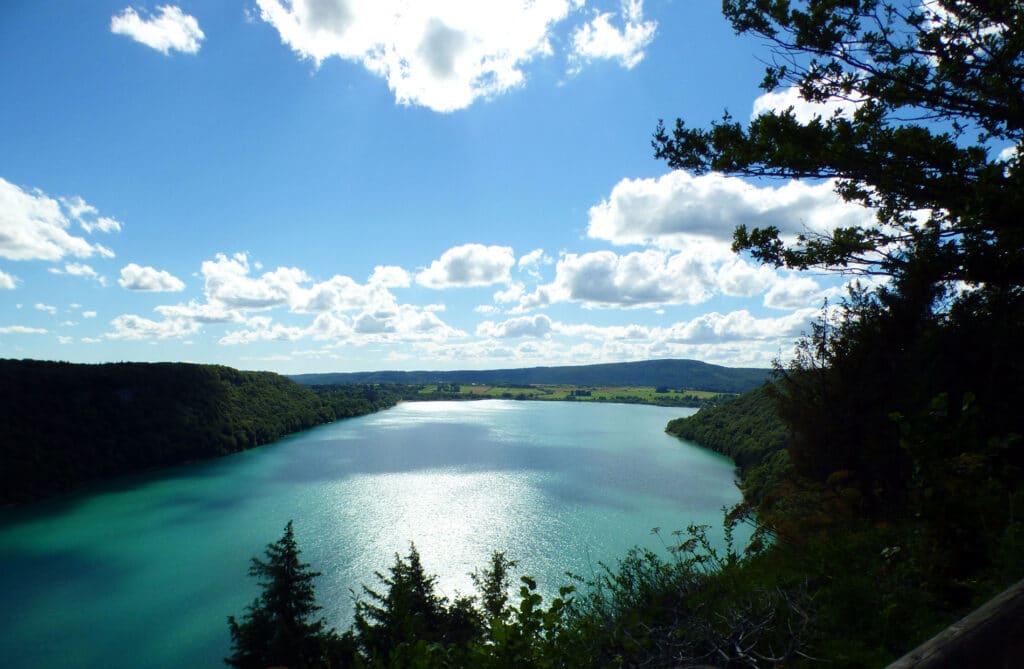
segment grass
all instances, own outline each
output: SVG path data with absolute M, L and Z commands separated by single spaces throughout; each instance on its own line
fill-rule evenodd
M 487 385 L 479 384 L 432 384 L 423 387 L 418 394 L 424 399 L 483 399 L 487 398 L 529 400 L 637 403 L 676 406 L 703 406 L 717 402 L 732 396 L 728 394 L 692 389 L 657 389 L 653 387 L 631 386 L 588 386 L 539 384 L 524 386 Z

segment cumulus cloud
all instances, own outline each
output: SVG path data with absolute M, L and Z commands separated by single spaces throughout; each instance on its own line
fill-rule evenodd
M 504 290 L 501 290 L 494 293 L 493 298 L 496 302 L 503 303 L 509 303 L 516 302 L 522 299 L 525 293 L 525 286 L 520 283 L 514 283 Z
M 144 267 L 134 263 L 130 263 L 121 269 L 120 276 L 118 283 L 121 287 L 130 290 L 156 292 L 173 292 L 182 291 L 185 286 L 181 280 L 166 271 L 156 269 L 148 266 Z
M 634 324 L 622 325 L 599 325 L 587 323 L 570 323 L 548 320 L 546 316 L 509 320 L 503 323 L 486 322 L 477 327 L 477 339 L 460 342 L 416 342 L 406 351 L 406 359 L 454 363 L 467 360 L 501 359 L 518 365 L 547 364 L 554 360 L 570 363 L 589 363 L 672 357 L 690 358 L 736 366 L 766 366 L 774 359 L 792 350 L 793 340 L 808 328 L 811 320 L 821 312 L 815 309 L 803 309 L 780 317 L 759 318 L 744 310 L 722 313 L 714 312 L 664 326 Z
M 386 287 L 410 287 L 411 281 L 409 274 L 403 268 L 395 266 L 376 266 L 367 283 L 380 285 Z
M 280 267 L 272 272 L 268 272 L 257 278 L 249 277 L 250 267 L 246 254 L 237 253 L 230 257 L 223 254 L 217 254 L 214 260 L 202 262 L 201 271 L 205 281 L 205 292 L 209 300 L 221 303 L 225 307 L 239 309 L 261 309 L 288 304 L 290 297 L 299 290 L 299 284 L 310 280 L 305 272 L 297 268 Z
M 336 57 L 361 64 L 370 72 L 385 79 L 399 104 L 413 104 L 444 112 L 465 108 L 477 99 L 491 97 L 521 85 L 525 78 L 523 67 L 535 58 L 552 55 L 552 28 L 568 16 L 573 6 L 568 0 L 497 0 L 486 2 L 407 2 L 392 0 L 257 0 L 261 18 L 277 30 L 283 43 L 318 65 L 327 58 Z
M 111 321 L 113 332 L 105 334 L 106 338 L 117 340 L 133 340 L 181 338 L 196 333 L 200 328 L 200 323 L 184 318 L 166 319 L 162 321 L 156 321 L 131 314 L 125 314 L 117 317 Z
M 716 276 L 716 285 L 723 294 L 736 297 L 751 297 L 759 294 L 774 285 L 778 278 L 776 270 L 764 265 L 752 265 L 739 257 L 735 257 L 726 261 L 718 268 Z
M 163 338 L 188 336 L 206 325 L 239 324 L 240 328 L 227 333 L 219 341 L 224 344 L 243 344 L 258 341 L 291 341 L 302 338 L 349 340 L 355 343 L 436 340 L 465 336 L 463 332 L 444 323 L 438 315 L 445 306 L 434 304 L 417 306 L 399 303 L 388 288 L 409 286 L 409 274 L 397 266 L 377 266 L 364 285 L 342 274 L 317 283 L 303 270 L 293 267 L 279 267 L 275 270 L 259 272 L 261 264 L 250 260 L 245 252 L 231 255 L 220 254 L 201 264 L 205 300 L 158 306 L 153 309 L 165 320 L 157 321 L 128 313 L 114 323 L 115 331 L 107 336 L 115 338 Z M 129 267 L 122 273 L 126 284 L 148 285 L 159 280 L 169 283 L 151 268 Z M 265 313 L 276 309 L 299 315 L 316 314 L 311 324 L 282 323 Z
M 621 255 L 608 250 L 581 254 L 566 254 L 557 262 L 555 279 L 551 284 L 540 286 L 532 293 L 521 298 L 518 307 L 519 311 L 561 302 L 581 302 L 586 307 L 614 307 L 627 308 L 650 307 L 668 304 L 697 304 L 710 298 L 715 284 L 716 272 L 714 265 L 717 250 L 694 247 L 675 254 L 653 249 Z
M 695 242 L 715 241 L 727 248 L 736 226 L 760 227 L 775 226 L 787 237 L 803 233 L 823 233 L 838 227 L 871 224 L 874 214 L 868 209 L 845 202 L 835 193 L 833 181 L 811 184 L 793 180 L 779 187 L 752 185 L 740 179 L 715 173 L 697 176 L 678 169 L 655 179 L 623 179 L 613 189 L 608 198 L 589 210 L 588 236 L 618 244 L 652 244 L 661 248 L 681 249 Z
M 518 269 L 532 277 L 539 280 L 541 276 L 539 268 L 543 265 L 549 265 L 553 263 L 553 259 L 549 256 L 545 255 L 543 249 L 538 248 L 520 257 L 517 263 Z
M 486 246 L 479 244 L 466 244 L 446 250 L 439 259 L 432 262 L 430 267 L 419 273 L 416 278 L 418 284 L 437 289 L 456 287 L 482 286 L 510 282 L 510 271 L 516 262 L 511 247 L 497 246 Z
M 48 330 L 40 328 L 14 325 L 16 326 L 0 326 L 0 334 L 46 334 Z
M 155 311 L 168 319 L 188 319 L 200 324 L 227 323 L 235 323 L 243 321 L 243 316 L 239 311 L 231 309 L 220 303 L 200 303 L 191 299 L 187 304 L 169 305 L 163 305 L 155 307 Z
M 185 13 L 177 6 L 167 5 L 158 7 L 158 14 L 144 19 L 131 7 L 125 9 L 119 14 L 112 16 L 110 23 L 111 33 L 125 35 L 140 43 L 167 55 L 173 50 L 191 54 L 197 53 L 205 36 L 195 18 Z
M 54 315 L 57 313 L 57 307 L 43 303 L 36 303 L 34 306 L 35 309 L 41 311 Z
M 301 338 L 304 334 L 302 328 L 285 326 L 280 324 L 273 323 L 269 317 L 257 316 L 249 319 L 246 329 L 231 332 L 220 339 L 220 344 L 233 345 L 250 343 L 256 341 L 293 341 Z
M 732 342 L 772 342 L 789 341 L 798 336 L 807 328 L 809 322 L 820 313 L 816 308 L 797 310 L 785 316 L 759 319 L 746 310 L 738 310 L 724 314 L 712 312 L 664 327 L 636 325 L 618 326 L 575 325 L 560 323 L 553 323 L 553 329 L 556 333 L 590 340 L 640 343 L 657 347 L 668 344 L 717 345 Z
M 767 92 L 755 99 L 751 115 L 751 119 L 766 113 L 781 113 L 791 109 L 796 120 L 803 125 L 807 125 L 816 118 L 826 120 L 836 115 L 848 118 L 852 117 L 861 101 L 833 98 L 823 102 L 815 102 L 804 99 L 801 95 L 798 87 L 792 86 L 783 90 Z
M 538 338 L 548 336 L 552 330 L 552 322 L 550 318 L 542 313 L 531 317 L 521 317 L 509 319 L 500 323 L 485 321 L 479 324 L 476 331 L 477 335 L 495 338 L 518 338 L 529 337 Z
M 774 318 L 756 318 L 745 309 L 723 314 L 712 312 L 683 323 L 679 323 L 659 333 L 660 338 L 669 343 L 720 343 L 730 341 L 791 340 L 799 336 L 806 328 L 811 319 L 819 313 L 818 309 L 811 308 L 796 311 L 785 316 Z
M 788 276 L 777 281 L 765 294 L 763 302 L 766 307 L 778 309 L 794 309 L 807 306 L 813 300 L 822 296 L 821 288 L 816 281 L 808 277 Z
M 13 276 L 2 271 L 0 271 L 0 290 L 13 290 L 16 286 L 17 279 Z
M 72 219 L 81 222 L 85 216 L 96 213 L 95 208 L 85 205 L 88 209 L 78 210 L 70 206 L 62 207 L 61 203 L 39 190 L 26 191 L 0 177 L 0 256 L 12 260 L 36 260 L 57 261 L 67 256 L 83 258 L 96 254 L 106 257 L 113 257 L 113 252 L 99 244 L 93 244 L 81 237 L 73 235 L 68 232 Z
M 598 13 L 590 22 L 577 28 L 572 35 L 571 73 L 578 73 L 583 65 L 595 59 L 604 59 L 617 60 L 624 68 L 631 69 L 644 58 L 644 48 L 650 44 L 654 37 L 657 26 L 656 22 L 643 20 L 642 0 L 623 0 L 621 15 L 623 26 L 620 30 L 611 23 L 617 17 L 611 12 Z
M 96 311 L 90 311 L 83 311 L 81 315 L 85 318 L 94 318 L 98 315 Z

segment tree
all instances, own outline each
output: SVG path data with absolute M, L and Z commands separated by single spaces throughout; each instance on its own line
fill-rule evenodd
M 724 0 L 724 12 L 738 32 L 764 37 L 774 48 L 775 59 L 767 68 L 762 87 L 768 91 L 787 84 L 797 87 L 803 99 L 812 102 L 842 101 L 855 111 L 820 115 L 809 123 L 800 123 L 792 110 L 762 113 L 745 128 L 727 115 L 708 129 L 690 129 L 679 119 L 671 133 L 660 123 L 653 138 L 656 154 L 674 168 L 762 177 L 832 179 L 844 199 L 877 208 L 877 222 L 870 226 L 840 228 L 827 235 L 782 239 L 777 228 L 736 229 L 733 246 L 766 262 L 793 268 L 823 267 L 845 271 L 924 276 L 928 283 L 959 281 L 992 287 L 1019 287 L 1024 279 L 1024 173 L 1019 152 L 999 148 L 1020 147 L 1024 132 L 1024 4 L 1017 0 L 937 0 L 894 2 L 875 0 Z
M 309 565 L 299 560 L 300 551 L 294 537 L 293 523 L 289 520 L 281 539 L 267 546 L 265 561 L 254 557 L 248 573 L 257 578 L 263 591 L 247 608 L 241 622 L 237 621 L 233 615 L 228 617 L 233 654 L 224 660 L 229 665 L 242 668 L 290 667 L 294 669 L 323 666 L 326 653 L 339 651 L 340 640 L 333 630 L 326 632 L 324 620 L 311 620 L 320 607 L 316 604 L 313 581 L 320 573 L 309 570 Z
M 948 407 L 960 407 L 968 397 L 989 416 L 973 445 L 1022 431 L 1014 404 L 1022 399 L 1019 380 L 1024 364 L 1019 348 L 1008 347 L 1024 321 L 1024 173 L 1019 148 L 1024 140 L 1024 4 L 1018 0 L 979 2 L 967 0 L 724 0 L 724 12 L 737 31 L 766 39 L 774 51 L 762 85 L 765 91 L 791 85 L 809 103 L 842 103 L 802 123 L 793 109 L 761 113 L 745 127 L 728 116 L 706 128 L 689 128 L 679 119 L 671 131 L 659 122 L 653 141 L 656 155 L 674 168 L 766 178 L 829 179 L 844 199 L 874 209 L 874 223 L 786 239 L 777 227 L 735 229 L 733 249 L 779 267 L 889 276 L 892 282 L 873 293 L 857 292 L 842 307 L 838 321 L 821 320 L 804 341 L 778 387 L 781 413 L 790 428 L 793 462 L 802 473 L 822 482 L 838 472 L 853 473 L 872 514 L 903 504 L 910 475 L 920 464 L 891 416 L 898 414 L 922 427 L 935 397 L 946 395 Z M 1020 449 L 1004 449 L 1003 464 L 1022 465 Z
M 430 644 L 452 648 L 466 645 L 479 635 L 479 616 L 470 598 L 457 598 L 452 602 L 435 592 L 436 577 L 427 575 L 415 545 L 411 545 L 405 559 L 396 553 L 394 565 L 389 568 L 387 577 L 379 571 L 375 574 L 385 587 L 383 593 L 364 585 L 363 589 L 366 599 L 357 600 L 354 627 L 356 636 L 366 655 L 372 660 L 389 660 L 400 663 L 409 663 Z

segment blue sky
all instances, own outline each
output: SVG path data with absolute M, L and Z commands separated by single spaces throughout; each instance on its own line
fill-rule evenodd
M 97 1 L 4 3 L 0 17 L 0 357 L 98 362 L 123 360 L 204 362 L 283 372 L 520 367 L 682 357 L 735 366 L 765 365 L 788 352 L 826 297 L 841 293 L 840 279 L 768 269 L 728 252 L 733 227 L 775 224 L 792 235 L 870 219 L 870 213 L 840 202 L 828 183 L 759 183 L 672 171 L 652 157 L 651 136 L 659 117 L 703 126 L 727 109 L 737 118 L 794 104 L 798 113 L 820 112 L 786 90 L 763 96 L 757 87 L 769 54 L 762 43 L 735 36 L 715 3 L 679 1 L 396 2 L 344 0 L 277 0 L 127 4 Z

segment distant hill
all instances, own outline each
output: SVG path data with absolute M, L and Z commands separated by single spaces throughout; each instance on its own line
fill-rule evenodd
M 767 380 L 771 370 L 756 368 L 731 368 L 690 360 L 666 359 L 646 361 L 589 365 L 488 370 L 434 371 L 389 371 L 311 374 L 294 375 L 289 378 L 305 385 L 319 385 L 365 383 L 386 383 L 419 384 L 446 383 L 501 385 L 558 384 L 592 386 L 660 386 L 717 392 L 740 393 L 759 387 Z
M 123 363 L 91 365 L 25 360 L 0 360 L 0 489 L 0 504 L 26 501 L 70 490 L 88 481 L 191 460 L 218 456 L 274 441 L 287 434 L 343 417 L 368 413 L 396 403 L 399 398 L 388 390 L 359 385 L 312 390 L 276 373 L 245 372 L 222 366 L 175 363 Z

